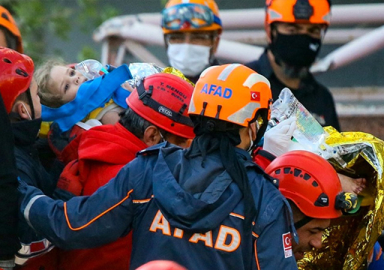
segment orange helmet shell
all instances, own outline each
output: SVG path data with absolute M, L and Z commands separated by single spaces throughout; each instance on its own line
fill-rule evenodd
M 266 0 L 266 25 L 269 25 L 275 22 L 296 23 L 324 24 L 328 25 L 330 24 L 331 10 L 329 0 Z
M 3 99 L 7 112 L 10 113 L 13 105 L 17 97 L 24 92 L 28 90 L 32 80 L 34 68 L 34 64 L 31 58 L 26 55 L 17 52 L 13 50 L 8 48 L 0 47 L 0 93 Z
M 8 10 L 1 6 L 0 7 L 0 26 L 2 26 L 10 31 L 17 39 L 17 51 L 21 53 L 23 53 L 22 39 L 21 36 L 20 32 L 16 24 L 16 23 L 11 15 Z
M 144 87 L 144 91 L 139 97 L 138 87 L 128 96 L 127 103 L 131 109 L 144 119 L 157 126 L 173 134 L 190 139 L 194 138 L 193 125 L 187 113 L 188 105 L 189 105 L 193 89 L 193 86 L 186 81 L 176 75 L 164 73 L 156 73 L 145 78 L 141 83 Z M 151 102 L 155 102 L 158 108 L 151 107 Z M 147 103 L 145 96 L 152 101 Z M 178 113 L 183 117 L 177 117 Z
M 229 65 L 214 66 L 210 67 L 203 71 L 195 86 L 189 110 L 189 115 L 201 115 L 233 123 L 242 126 L 247 127 L 250 121 L 254 119 L 259 109 L 268 109 L 272 98 L 269 81 L 263 76 L 257 73 L 245 66 L 240 64 L 227 64 Z
M 336 198 L 339 193 L 343 191 L 337 174 L 334 168 L 323 158 L 313 153 L 306 151 L 291 151 L 276 158 L 266 169 L 266 173 L 279 180 L 279 189 L 284 196 L 294 202 L 304 215 L 312 218 L 329 219 L 340 217 L 343 211 L 335 209 Z
M 174 6 L 187 3 L 194 4 L 198 4 L 206 6 L 211 10 L 216 17 L 220 18 L 218 6 L 214 0 L 169 0 L 165 6 L 165 8 L 173 7 Z M 167 34 L 175 32 L 182 32 L 203 31 L 213 31 L 218 30 L 220 35 L 222 30 L 222 26 L 220 24 L 214 23 L 212 25 L 204 27 L 198 28 L 185 28 L 178 30 L 173 30 L 165 29 L 163 26 L 163 34 Z

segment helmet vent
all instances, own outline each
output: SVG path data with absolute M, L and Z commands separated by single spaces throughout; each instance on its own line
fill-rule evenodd
M 27 74 L 24 70 L 17 68 L 16 71 L 17 74 L 23 76 L 24 77 L 28 77 L 28 72 Z
M 1 15 L 1 17 L 9 21 L 10 21 L 8 16 L 4 11 Z
M 279 175 L 281 173 L 281 169 L 277 169 L 275 172 L 276 175 Z
M 3 58 L 3 62 L 10 63 L 12 63 L 12 61 L 7 58 Z
M 315 181 L 313 181 L 312 184 L 314 187 L 318 187 L 318 183 Z
M 295 167 L 294 172 L 294 176 L 297 177 L 301 174 L 302 170 L 296 169 Z
M 309 180 L 311 177 L 309 174 L 305 173 L 303 177 L 304 180 Z

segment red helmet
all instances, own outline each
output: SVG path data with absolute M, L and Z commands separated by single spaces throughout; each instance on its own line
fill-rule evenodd
M 189 139 L 194 138 L 193 128 L 193 124 L 188 115 L 188 108 L 193 90 L 193 86 L 189 83 L 176 75 L 164 73 L 157 73 L 144 78 L 127 99 L 127 103 L 130 108 L 143 118 L 155 125 L 173 134 Z
M 313 153 L 306 151 L 291 151 L 276 158 L 266 169 L 266 173 L 279 180 L 279 189 L 283 195 L 294 203 L 301 211 L 305 215 L 312 218 L 329 219 L 340 217 L 343 213 L 337 205 L 338 199 L 343 192 L 338 176 L 334 168 L 323 158 Z
M 26 55 L 17 52 L 13 50 L 8 48 L 0 47 L 0 92 L 6 108 L 7 112 L 10 113 L 15 100 L 19 95 L 28 90 L 33 76 L 34 68 L 34 64 L 31 58 Z
M 5 28 L 9 31 L 16 37 L 17 41 L 17 51 L 21 53 L 23 53 L 22 40 L 20 32 L 13 18 L 9 12 L 8 10 L 1 6 L 0 7 L 0 26 L 4 27 Z

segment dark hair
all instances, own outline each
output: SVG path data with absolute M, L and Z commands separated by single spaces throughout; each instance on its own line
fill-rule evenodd
M 144 138 L 144 132 L 148 127 L 154 125 L 135 113 L 129 106 L 126 110 L 120 113 L 120 118 L 119 123 L 122 125 L 129 131 L 134 135 L 140 139 Z

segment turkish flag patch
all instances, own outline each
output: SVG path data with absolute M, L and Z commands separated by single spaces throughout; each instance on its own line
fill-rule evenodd
M 292 242 L 291 233 L 289 232 L 284 234 L 283 233 L 282 238 L 284 250 L 285 258 L 291 257 L 292 255 Z
M 260 92 L 252 91 L 251 92 L 251 100 L 254 101 L 260 101 Z

